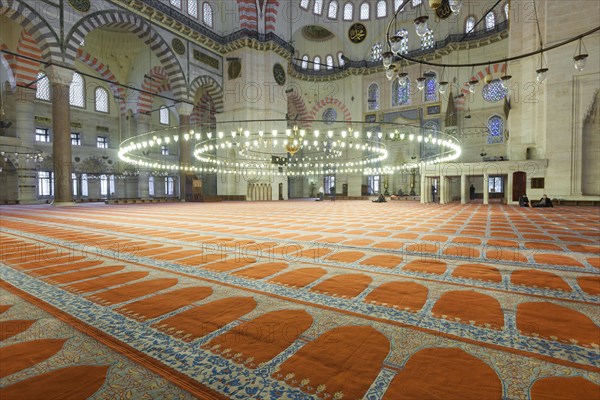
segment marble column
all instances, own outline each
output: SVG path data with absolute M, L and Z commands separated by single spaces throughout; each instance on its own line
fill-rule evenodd
M 71 135 L 70 104 L 69 88 L 73 75 L 73 71 L 57 65 L 53 65 L 46 68 L 47 75 L 51 84 L 52 102 L 53 146 L 54 176 L 54 200 L 52 204 L 55 206 L 61 206 L 76 205 L 73 200 L 71 175 L 72 167 Z
M 466 204 L 467 202 L 467 175 L 462 173 L 461 178 L 461 204 Z
M 512 201 L 513 193 L 513 174 L 511 170 L 507 175 L 507 181 L 505 184 L 505 191 L 504 189 L 505 195 L 505 204 L 511 204 L 513 200 Z
M 191 149 L 190 142 L 183 139 L 184 134 L 189 132 L 190 128 L 190 116 L 193 111 L 193 104 L 181 103 L 176 107 L 179 114 L 179 163 L 180 167 L 179 184 L 179 197 L 181 201 L 186 201 L 187 195 L 191 196 L 191 193 L 186 193 L 186 174 L 191 173 L 185 169 L 191 166 Z
M 489 205 L 489 175 L 488 173 L 484 173 L 483 178 L 483 204 L 487 205 L 488 203 Z
M 34 154 L 35 142 L 35 129 L 33 91 L 22 88 L 17 88 L 18 93 L 15 97 L 16 125 L 17 137 L 20 138 L 20 144 L 30 152 Z M 18 184 L 17 199 L 20 204 L 32 204 L 37 202 L 36 183 L 36 174 L 35 161 L 31 159 L 28 160 L 25 155 L 20 155 L 18 161 L 17 170 Z
M 439 203 L 442 204 L 446 204 L 447 200 L 447 188 L 448 186 L 447 177 L 443 175 L 440 175 L 439 182 L 438 191 Z
M 421 174 L 420 196 L 420 202 L 423 204 L 428 202 L 428 195 L 427 184 L 427 179 L 424 173 Z

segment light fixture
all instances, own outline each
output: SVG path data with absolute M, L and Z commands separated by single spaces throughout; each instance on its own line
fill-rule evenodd
M 390 38 L 391 46 L 390 44 L 391 52 L 395 55 L 399 55 L 401 51 L 402 47 L 402 43 L 403 37 L 401 36 L 395 35 Z
M 574 66 L 577 71 L 581 71 L 585 68 L 586 62 L 588 57 L 587 50 L 582 42 L 582 40 L 580 37 L 576 53 L 577 53 L 573 58 L 574 62 Z M 584 51 L 582 54 L 582 46 Z
M 387 68 L 385 74 L 386 72 L 386 77 L 388 80 L 392 80 L 394 78 L 395 74 L 394 67 L 391 66 Z
M 402 71 L 398 73 L 398 77 L 400 85 L 404 86 L 407 84 L 408 80 L 408 73 Z
M 441 79 L 438 84 L 438 89 L 440 94 L 445 94 L 446 91 L 449 83 L 445 79 L 445 66 L 442 70 Z
M 420 37 L 422 37 L 426 35 L 429 29 L 428 28 L 427 22 L 429 18 L 427 15 L 423 15 L 418 17 L 414 20 L 416 34 Z
M 389 68 L 392 63 L 393 59 L 393 53 L 390 51 L 386 52 L 385 51 L 382 55 L 382 59 L 384 68 Z
M 449 6 L 451 10 L 454 14 L 458 14 L 462 8 L 463 2 L 462 0 L 449 0 Z
M 500 77 L 501 81 L 501 84 L 504 89 L 509 89 L 510 84 L 512 76 L 509 74 L 508 69 L 508 64 L 509 63 L 505 62 L 504 75 Z
M 540 55 L 540 68 L 536 70 L 536 79 L 539 83 L 543 83 L 545 80 L 547 76 L 548 68 L 544 67 L 543 62 L 543 51 Z
M 425 86 L 426 78 L 422 76 L 421 76 L 415 80 L 417 80 L 417 88 L 420 92 L 421 91 L 423 90 Z

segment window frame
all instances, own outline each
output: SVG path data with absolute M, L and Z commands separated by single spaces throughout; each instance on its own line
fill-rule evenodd
M 45 128 L 37 128 L 36 126 L 35 131 L 35 141 L 38 142 L 45 143 L 49 143 L 51 142 L 50 138 L 49 129 Z M 40 140 L 40 137 L 42 137 L 46 140 Z
M 54 171 L 37 171 L 36 178 L 36 188 L 37 196 L 40 197 L 45 198 L 54 196 Z M 43 174 L 48 176 L 40 176 Z
M 110 98 L 108 90 L 101 86 L 99 86 L 94 89 L 94 111 L 109 114 L 110 112 L 110 103 L 109 98 Z M 98 92 L 103 92 L 106 96 L 106 111 L 99 109 L 98 104 Z
M 52 94 L 51 85 L 48 76 L 44 72 L 40 71 L 37 76 L 36 89 L 35 96 L 36 100 L 47 101 L 52 101 Z M 45 88 L 47 92 L 47 96 L 43 93 L 40 92 Z
M 375 15 L 376 19 L 381 19 L 386 18 L 388 13 L 387 8 L 387 1 L 385 0 L 379 0 L 375 5 Z M 383 15 L 380 15 L 380 5 L 382 5 L 382 3 L 384 8 Z
M 493 10 L 490 10 L 485 16 L 485 23 L 486 31 L 488 31 L 492 30 L 496 27 L 497 23 L 496 16 Z M 493 23 L 490 27 L 488 24 L 488 16 L 492 16 Z
M 81 146 L 81 133 L 75 132 L 71 132 L 71 145 L 74 146 Z
M 207 2 L 203 2 L 202 7 L 202 23 L 211 28 L 215 27 L 214 26 L 214 10 L 211 4 Z M 210 10 L 210 14 L 208 19 L 206 9 Z
M 97 135 L 97 140 L 96 142 L 97 148 L 103 149 L 107 149 L 109 148 L 108 143 L 108 137 L 106 136 L 99 135 L 98 137 Z
M 362 2 L 359 7 L 359 20 L 362 21 L 366 21 L 370 20 L 371 12 L 370 7 L 370 3 L 366 2 Z M 363 17 L 363 9 L 367 11 L 366 12 L 367 15 Z
M 162 125 L 170 125 L 170 113 L 168 108 L 164 105 L 162 105 L 159 109 L 159 123 Z M 163 122 L 165 117 L 167 122 Z
M 353 21 L 354 17 L 354 4 L 348 1 L 344 4 L 342 17 L 343 21 Z M 347 16 L 347 12 L 349 12 L 350 16 Z
M 493 114 L 487 119 L 486 124 L 487 131 L 486 142 L 487 145 L 504 144 L 504 132 L 506 128 L 506 120 L 501 115 L 497 114 Z M 502 121 L 502 131 L 497 135 L 493 135 L 490 129 L 490 125 L 491 121 L 496 118 Z M 499 138 L 499 140 L 495 140 L 492 138 Z
M 464 29 L 464 33 L 467 35 L 475 32 L 476 17 L 473 15 L 468 15 L 466 19 L 465 20 Z M 470 21 L 473 23 L 473 27 L 469 30 L 467 29 Z
M 197 20 L 199 15 L 198 0 L 187 0 L 187 5 L 186 7 L 187 15 L 194 17 Z M 190 6 L 191 2 L 195 2 L 195 14 L 190 12 Z
M 320 71 L 321 67 L 321 59 L 318 55 L 313 58 L 313 70 L 316 71 Z
M 367 110 L 370 111 L 375 111 L 380 109 L 381 88 L 379 84 L 375 82 L 371 82 L 373 83 L 370 83 L 367 89 Z M 376 97 L 375 102 L 371 102 L 371 90 L 372 86 L 376 88 Z M 374 107 L 372 104 L 375 103 Z
M 322 16 L 323 14 L 324 5 L 323 0 L 314 0 L 313 7 L 313 14 L 317 15 Z M 317 7 L 319 7 L 319 10 L 317 10 Z
M 72 80 L 69 86 L 69 106 L 84 109 L 86 108 L 86 91 L 85 78 L 80 73 L 74 72 Z M 75 104 L 72 97 L 74 97 L 78 94 L 73 91 L 77 89 L 73 87 L 76 77 L 80 77 L 78 78 L 81 79 L 81 99 L 83 105 Z
M 331 20 L 337 20 L 338 16 L 339 8 L 339 4 L 337 0 L 331 0 L 328 5 L 327 10 L 327 18 Z M 332 6 L 335 6 L 335 12 L 333 16 L 330 15 L 332 14 L 331 12 Z

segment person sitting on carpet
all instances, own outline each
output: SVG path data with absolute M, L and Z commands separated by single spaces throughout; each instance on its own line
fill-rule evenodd
M 529 200 L 526 194 L 523 194 L 519 199 L 519 206 L 522 207 L 529 207 L 530 205 Z
M 381 192 L 376 200 L 372 200 L 372 202 L 381 203 L 386 202 L 385 196 L 384 196 Z
M 397 195 L 392 195 L 391 198 L 392 200 L 396 199 L 400 199 L 401 197 L 402 195 L 403 197 L 403 192 L 401 188 L 398 191 Z
M 553 207 L 553 205 L 551 201 L 547 196 L 548 195 L 544 194 L 540 201 L 534 204 L 531 204 L 531 207 Z

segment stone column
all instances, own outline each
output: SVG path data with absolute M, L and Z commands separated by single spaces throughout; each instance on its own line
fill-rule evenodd
M 489 175 L 488 173 L 484 173 L 483 178 L 483 204 L 487 205 L 488 203 L 489 205 Z
M 461 204 L 466 204 L 467 202 L 466 196 L 467 190 L 467 176 L 466 174 L 462 174 L 461 177 Z
M 186 174 L 191 172 L 184 170 L 191 165 L 191 149 L 190 142 L 183 139 L 184 134 L 189 132 L 190 128 L 190 116 L 193 111 L 194 105 L 187 103 L 181 103 L 177 105 L 177 110 L 179 114 L 179 163 L 180 167 L 179 182 L 179 197 L 181 201 L 186 201 L 187 196 L 192 194 L 190 193 L 186 193 Z
M 34 153 L 35 143 L 35 131 L 34 108 L 34 91 L 21 88 L 17 88 L 17 95 L 15 96 L 16 126 L 17 135 L 20 139 L 20 144 L 30 152 Z M 26 159 L 25 155 L 20 155 L 16 165 L 18 182 L 17 199 L 20 204 L 32 204 L 37 202 L 36 189 L 36 174 L 35 161 Z
M 447 188 L 448 184 L 447 179 L 445 175 L 441 175 L 440 174 L 438 191 L 439 201 L 440 204 L 445 204 L 447 201 Z
M 420 202 L 423 204 L 428 202 L 428 196 L 429 196 L 427 188 L 427 179 L 424 173 L 421 173 L 420 197 Z
M 505 195 L 505 204 L 510 204 L 512 203 L 513 191 L 513 175 L 512 171 L 509 171 L 507 175 L 507 181 L 505 185 L 505 191 L 504 189 Z
M 73 75 L 73 71 L 57 65 L 53 65 L 46 68 L 47 75 L 51 84 L 52 104 L 53 144 L 54 176 L 54 206 L 62 206 L 75 205 L 72 193 L 72 181 L 71 177 L 72 163 L 71 138 L 70 135 L 71 128 L 69 94 L 69 89 Z
M 138 197 L 144 199 L 149 198 L 149 179 L 150 173 L 147 171 L 140 171 L 138 178 Z M 150 128 L 150 116 L 143 114 L 137 114 L 136 119 L 137 125 L 136 123 L 137 135 L 149 132 Z

